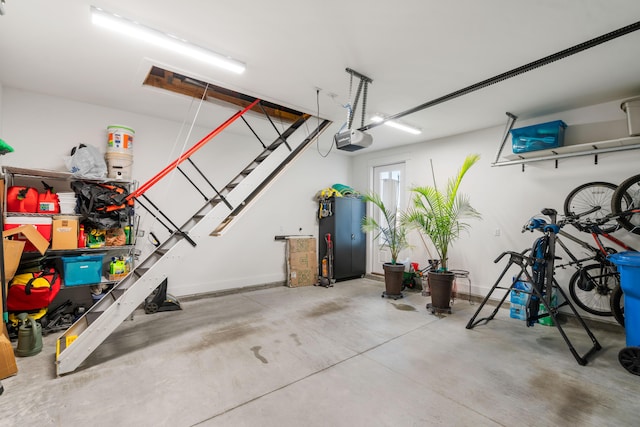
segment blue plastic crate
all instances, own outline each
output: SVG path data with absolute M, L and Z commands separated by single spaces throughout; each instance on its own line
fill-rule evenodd
M 564 132 L 567 126 L 562 120 L 549 122 L 530 126 L 511 130 L 512 140 L 512 150 L 514 154 L 522 153 L 540 150 L 556 148 L 562 146 L 564 142 Z
M 69 257 L 65 256 L 61 257 L 62 259 L 64 271 L 64 286 L 74 286 L 96 284 L 101 282 L 102 276 L 102 270 L 104 254 L 100 254 L 98 255 L 89 255 L 73 256 Z

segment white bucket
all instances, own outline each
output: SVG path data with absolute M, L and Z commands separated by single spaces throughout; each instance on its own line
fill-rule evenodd
M 131 180 L 132 176 L 133 156 L 128 154 L 114 153 L 107 152 L 105 156 L 108 168 L 108 178 L 126 180 Z
M 119 153 L 132 155 L 133 143 L 133 139 L 135 132 L 133 129 L 124 126 L 116 125 L 111 125 L 107 127 L 108 134 L 107 153 Z

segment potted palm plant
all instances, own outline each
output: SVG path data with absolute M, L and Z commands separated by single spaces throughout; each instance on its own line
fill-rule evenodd
M 383 264 L 383 268 L 385 275 L 385 291 L 381 296 L 396 299 L 402 297 L 402 285 L 404 269 L 404 264 L 398 263 L 398 257 L 401 250 L 409 247 L 407 236 L 407 229 L 404 222 L 401 220 L 404 215 L 398 212 L 396 207 L 386 207 L 380 195 L 374 193 L 370 193 L 363 196 L 363 200 L 370 202 L 380 210 L 381 216 L 379 223 L 374 217 L 370 216 L 363 218 L 362 223 L 362 230 L 365 232 L 370 232 L 374 233 L 374 239 L 381 239 L 382 242 L 381 247 L 389 249 L 391 256 L 391 261 Z
M 470 205 L 469 197 L 459 192 L 461 182 L 466 173 L 481 157 L 477 154 L 471 154 L 466 157 L 462 166 L 457 175 L 449 179 L 444 189 L 439 189 L 434 182 L 434 186 L 419 186 L 411 188 L 413 195 L 411 206 L 407 211 L 403 219 L 409 225 L 416 228 L 431 241 L 440 260 L 440 268 L 436 271 L 430 272 L 428 278 L 432 299 L 431 308 L 443 311 L 450 311 L 451 294 L 454 276 L 448 269 L 448 255 L 452 244 L 469 225 L 464 220 L 472 218 L 480 218 L 480 214 Z

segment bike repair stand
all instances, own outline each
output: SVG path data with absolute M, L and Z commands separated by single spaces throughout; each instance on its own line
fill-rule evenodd
M 482 322 L 487 323 L 494 318 L 514 287 L 515 283 L 524 277 L 528 283 L 532 284 L 531 292 L 521 291 L 530 294 L 527 310 L 526 326 L 533 326 L 538 319 L 550 316 L 573 356 L 579 364 L 583 366 L 587 364 L 588 358 L 602 347 L 575 308 L 566 294 L 558 284 L 554 277 L 555 245 L 555 237 L 560 228 L 556 224 L 556 211 L 552 209 L 543 209 L 542 213 L 550 217 L 552 224 L 535 224 L 543 229 L 544 236 L 537 239 L 534 245 L 534 252 L 531 257 L 524 255 L 528 250 L 519 253 L 510 251 L 504 252 L 493 262 L 498 263 L 505 255 L 509 255 L 509 261 L 491 289 L 465 327 L 471 329 Z M 594 345 L 583 356 L 579 355 L 564 331 L 557 316 L 560 308 L 567 305 Z M 491 314 L 487 317 L 475 320 L 496 289 L 503 289 L 507 291 Z M 520 270 L 508 288 L 499 285 L 507 272 L 513 265 L 519 266 Z M 551 303 L 553 291 L 557 291 L 564 301 L 555 307 Z M 547 312 L 539 313 L 538 309 L 541 302 L 545 305 Z

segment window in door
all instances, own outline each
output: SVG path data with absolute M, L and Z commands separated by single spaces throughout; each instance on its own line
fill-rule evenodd
M 398 210 L 404 205 L 405 197 L 404 172 L 405 166 L 404 162 L 390 165 L 379 166 L 373 167 L 373 191 L 379 195 L 387 208 L 392 208 Z M 374 273 L 383 274 L 383 263 L 391 261 L 391 256 L 388 249 L 381 246 L 383 242 L 381 238 L 375 240 L 371 235 L 370 240 L 372 250 L 371 263 L 371 271 Z M 378 223 L 384 222 L 385 220 L 378 209 L 374 209 L 373 215 Z

